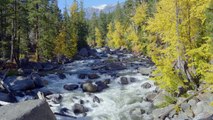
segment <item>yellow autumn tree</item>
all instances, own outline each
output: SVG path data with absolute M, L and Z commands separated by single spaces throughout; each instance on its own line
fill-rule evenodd
M 114 32 L 113 28 L 113 24 L 111 21 L 108 25 L 107 30 L 108 30 L 107 35 L 107 43 L 108 47 L 113 48 L 114 47 L 114 43 L 113 39 L 112 35 L 113 37 L 113 30 Z
M 203 35 L 201 31 L 205 31 L 204 23 L 206 19 L 205 12 L 209 5 L 211 0 L 160 0 L 157 6 L 157 11 L 154 17 L 147 23 L 149 24 L 147 28 L 151 33 L 150 40 L 151 44 L 149 46 L 149 53 L 152 59 L 156 63 L 157 69 L 155 72 L 156 76 L 154 79 L 159 83 L 161 87 L 171 92 L 177 92 L 179 85 L 187 89 L 197 89 L 198 85 L 201 80 L 212 82 L 206 74 L 212 74 L 212 66 L 209 62 L 212 58 L 212 53 L 210 53 L 210 44 L 208 44 L 210 40 Z
M 130 24 L 126 32 L 127 34 L 127 39 L 130 43 L 131 45 L 131 49 L 134 53 L 139 54 L 146 51 L 143 50 L 146 48 L 147 44 L 147 42 L 145 28 L 146 27 L 145 23 L 147 20 L 148 19 L 147 14 L 147 5 L 144 1 L 143 3 L 138 5 L 135 11 L 135 13 L 131 19 L 130 19 L 132 22 L 131 26 Z
M 59 59 L 61 56 L 66 54 L 66 33 L 63 27 L 62 30 L 61 30 L 56 38 L 55 43 L 54 53 L 57 55 L 58 61 L 59 63 Z
M 113 48 L 117 49 L 121 47 L 126 47 L 124 36 L 125 31 L 124 30 L 123 26 L 121 24 L 118 20 L 115 20 L 115 26 L 114 31 L 112 35 L 112 39 L 114 44 L 113 43 Z
M 95 30 L 95 37 L 96 45 L 98 48 L 103 47 L 104 42 L 102 38 L 101 32 L 100 32 L 99 28 L 96 27 Z

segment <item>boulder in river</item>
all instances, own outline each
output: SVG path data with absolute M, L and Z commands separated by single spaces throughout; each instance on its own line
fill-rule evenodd
M 42 100 L 38 99 L 39 100 L 32 100 L 19 103 L 12 104 L 0 107 L 0 112 L 1 120 L 56 120 L 55 116 L 51 110 L 47 102 L 46 102 Z
M 81 87 L 82 85 L 82 90 L 85 92 L 93 92 L 91 93 L 97 92 L 98 89 L 96 85 L 95 85 L 90 82 L 85 82 L 87 83 L 82 83 Z
M 75 114 L 80 114 L 85 113 L 89 111 L 88 108 L 85 107 L 81 104 L 76 103 L 76 105 L 75 103 L 72 109 Z
M 72 91 L 78 89 L 79 86 L 76 84 L 67 84 L 63 86 L 64 89 L 70 91 Z
M 121 77 L 120 79 L 120 83 L 123 85 L 127 85 L 129 82 L 127 77 Z
M 105 89 L 109 87 L 109 86 L 102 81 L 98 81 L 94 83 L 97 85 L 97 92 L 100 92 Z
M 96 79 L 100 78 L 100 76 L 96 74 L 88 74 L 88 78 L 91 79 Z
M 152 85 L 148 82 L 145 83 L 140 86 L 145 89 L 148 89 L 152 87 Z
M 38 73 L 32 73 L 31 75 L 31 79 L 34 81 L 36 88 L 40 88 L 45 86 L 47 83 L 48 85 L 47 81 L 43 80 Z
M 31 79 L 25 78 L 27 79 L 21 80 L 19 80 L 15 81 L 13 85 L 11 85 L 10 89 L 14 91 L 22 91 L 31 90 L 36 88 L 34 81 Z
M 88 57 L 89 55 L 89 53 L 87 49 L 86 48 L 82 48 L 79 52 L 78 54 L 83 57 Z

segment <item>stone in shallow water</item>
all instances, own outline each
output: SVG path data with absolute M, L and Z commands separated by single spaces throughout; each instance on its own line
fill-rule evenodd
M 79 86 L 76 84 L 67 84 L 63 86 L 64 89 L 70 91 L 72 91 L 78 89 Z
M 100 103 L 100 99 L 96 96 L 93 97 L 93 102 L 96 103 L 94 102 Z
M 75 105 L 74 103 L 73 109 L 72 109 L 75 114 L 79 114 L 88 112 L 89 111 L 88 108 L 85 107 L 81 104 L 76 103 Z
M 126 85 L 130 82 L 128 82 L 128 78 L 126 77 L 122 77 L 120 78 L 120 82 L 122 85 Z
M 152 87 L 152 85 L 148 82 L 145 83 L 140 86 L 145 89 L 148 89 Z
M 29 101 L 22 102 L 20 103 L 12 104 L 0 107 L 0 112 L 1 120 L 56 120 L 55 116 L 54 115 L 50 109 L 48 103 L 42 100 L 31 100 Z

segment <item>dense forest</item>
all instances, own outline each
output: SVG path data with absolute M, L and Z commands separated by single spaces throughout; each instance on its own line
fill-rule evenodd
M 118 3 L 115 10 L 110 13 L 106 13 L 102 12 L 98 15 L 94 13 L 91 19 L 86 19 L 83 3 L 76 0 L 74 0 L 70 8 L 64 8 L 63 14 L 57 4 L 57 0 L 0 0 L 0 58 L 5 61 L 9 60 L 19 66 L 21 58 L 28 58 L 32 61 L 45 61 L 57 59 L 60 63 L 60 58 L 64 57 L 72 59 L 78 51 L 82 48 L 88 47 L 99 48 L 107 46 L 112 49 L 127 49 L 136 55 L 144 55 L 149 56 L 156 66 L 154 78 L 161 87 L 172 93 L 176 92 L 181 87 L 185 89 L 197 89 L 201 82 L 212 84 L 213 72 L 213 0 L 127 0 L 123 3 Z

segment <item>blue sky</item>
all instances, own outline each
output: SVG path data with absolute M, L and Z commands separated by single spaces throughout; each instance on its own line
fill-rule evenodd
M 84 6 L 85 8 L 95 6 L 99 6 L 105 4 L 114 4 L 118 2 L 123 2 L 126 0 L 81 0 L 84 2 Z M 58 0 L 58 2 L 59 8 L 63 10 L 63 9 L 67 3 L 67 7 L 68 7 L 72 4 L 73 0 Z

